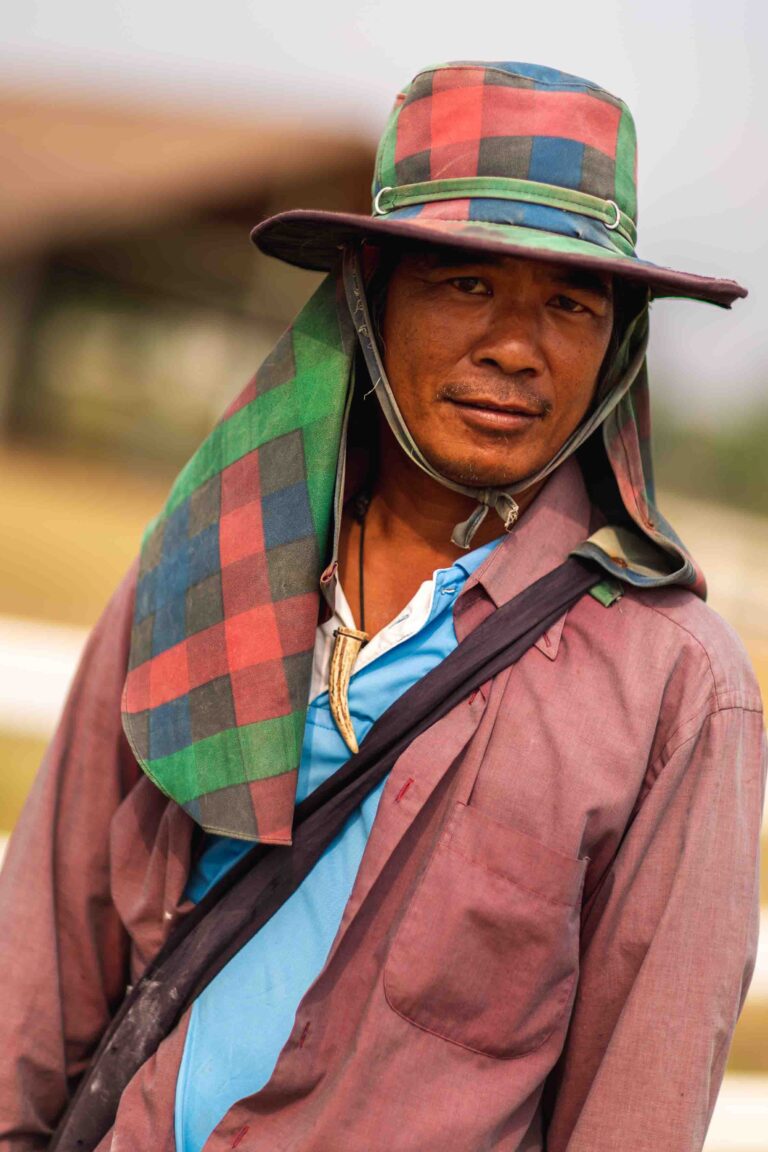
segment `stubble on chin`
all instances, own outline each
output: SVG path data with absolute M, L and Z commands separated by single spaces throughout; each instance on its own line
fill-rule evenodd
M 485 488 L 503 488 L 513 484 L 524 477 L 517 469 L 491 464 L 482 465 L 471 453 L 458 457 L 447 457 L 443 455 L 429 454 L 427 458 L 438 473 L 451 481 L 468 487 Z

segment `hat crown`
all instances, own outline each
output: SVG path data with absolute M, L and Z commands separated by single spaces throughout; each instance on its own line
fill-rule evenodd
M 373 185 L 374 205 L 381 190 L 458 180 L 465 195 L 449 200 L 445 191 L 432 203 L 425 188 L 421 204 L 399 210 L 414 215 L 504 223 L 533 223 L 530 203 L 516 212 L 512 185 L 493 190 L 493 200 L 482 195 L 492 178 L 566 190 L 564 195 L 591 196 L 616 207 L 634 225 L 637 218 L 636 175 L 636 133 L 632 115 L 622 100 L 589 81 L 550 68 L 518 62 L 456 62 L 421 70 L 397 99 L 378 149 Z M 465 181 L 480 177 L 479 187 L 473 190 Z M 542 222 L 546 228 L 557 224 L 555 218 Z M 608 235 L 604 239 L 612 245 L 616 238 Z

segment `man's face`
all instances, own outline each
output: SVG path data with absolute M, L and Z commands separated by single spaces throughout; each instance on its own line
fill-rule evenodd
M 507 257 L 497 258 L 438 249 L 403 255 L 390 277 L 383 321 L 384 362 L 395 398 L 412 436 L 432 465 L 450 480 L 474 486 L 504 486 L 532 476 L 550 460 L 580 422 L 594 397 L 599 370 L 610 341 L 613 320 L 612 277 L 558 264 Z

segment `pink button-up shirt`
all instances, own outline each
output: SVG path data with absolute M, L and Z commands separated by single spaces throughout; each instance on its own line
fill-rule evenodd
M 727 625 L 691 593 L 675 588 L 627 593 L 608 609 L 587 595 L 526 654 L 412 743 L 390 774 L 348 906 L 325 966 L 299 1006 L 292 1034 L 265 1089 L 230 1109 L 206 1144 L 206 1152 L 480 1152 L 693 1152 L 701 1147 L 754 961 L 758 916 L 758 845 L 766 760 L 760 694 L 741 645 Z M 139 772 L 120 729 L 119 702 L 126 667 L 135 571 L 123 583 L 92 636 L 50 753 L 11 843 L 1 888 L 0 1151 L 42 1149 L 120 996 L 188 907 L 180 903 L 194 845 L 192 821 Z M 468 582 L 454 609 L 458 639 L 583 542 L 594 520 L 577 463 L 559 469 L 510 535 Z M 172 1152 L 175 1084 L 188 1020 L 186 1016 L 131 1082 L 100 1152 Z

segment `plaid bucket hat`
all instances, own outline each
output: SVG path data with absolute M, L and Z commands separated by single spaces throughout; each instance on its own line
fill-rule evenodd
M 331 270 L 338 258 L 339 248 L 362 239 L 378 243 L 394 238 L 588 266 L 646 284 L 654 297 L 682 296 L 726 306 L 748 293 L 739 283 L 660 267 L 637 256 L 636 132 L 632 114 L 622 100 L 589 81 L 547 67 L 515 62 L 456 62 L 424 69 L 398 96 L 378 148 L 372 190 L 372 216 L 309 210 L 285 211 L 262 222 L 253 230 L 252 240 L 264 252 L 292 264 L 313 270 Z

